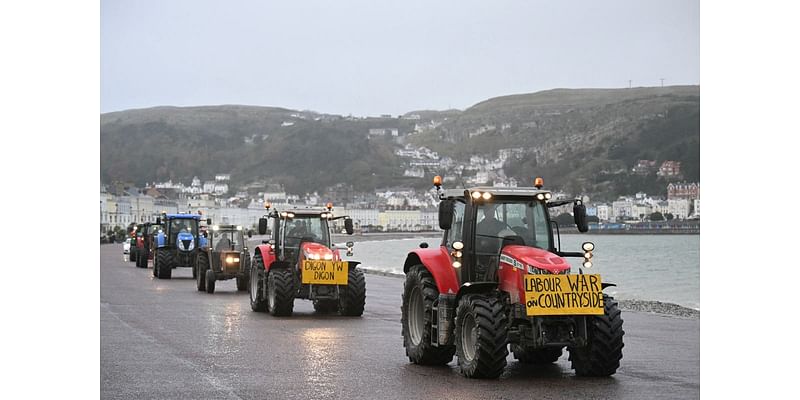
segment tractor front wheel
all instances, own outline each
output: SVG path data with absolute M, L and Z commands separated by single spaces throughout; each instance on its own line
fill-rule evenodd
M 274 268 L 269 271 L 267 286 L 269 312 L 274 316 L 290 316 L 293 311 L 294 294 L 293 271 L 287 268 Z
M 162 279 L 171 279 L 172 269 L 174 263 L 173 254 L 169 251 L 165 249 L 160 249 L 156 251 L 156 258 L 155 262 L 156 268 L 156 274 L 157 278 Z
M 438 300 L 439 293 L 435 282 L 429 271 L 422 265 L 414 265 L 407 273 L 402 297 L 401 320 L 405 349 L 410 361 L 416 364 L 427 365 L 445 365 L 451 361 L 455 352 L 455 346 L 447 345 L 433 346 L 431 337 L 432 309 L 434 301 Z
M 205 278 L 206 292 L 210 294 L 214 294 L 215 288 L 216 279 L 214 271 L 212 269 L 208 269 L 205 274 Z
M 205 291 L 205 274 L 209 267 L 209 263 L 208 256 L 204 253 L 200 253 L 197 258 L 197 262 L 194 268 L 197 270 L 196 279 L 196 286 L 198 291 Z
M 366 293 L 364 272 L 357 268 L 351 268 L 348 273 L 348 286 L 340 287 L 339 310 L 341 315 L 346 316 L 361 316 L 364 310 Z
M 267 310 L 267 303 L 265 293 L 265 287 L 264 280 L 266 275 L 265 270 L 261 256 L 258 253 L 253 259 L 250 270 L 249 289 L 251 309 L 256 312 L 263 312 Z
M 619 367 L 619 362 L 622 358 L 623 338 L 623 322 L 617 302 L 610 296 L 604 295 L 604 315 L 587 317 L 587 325 L 588 343 L 584 347 L 568 347 L 570 362 L 577 375 L 582 376 L 602 377 L 613 375 Z
M 490 295 L 472 294 L 461 297 L 456 313 L 455 335 L 458 360 L 462 375 L 469 378 L 498 378 L 506 367 L 506 358 L 508 354 L 507 337 L 507 322 L 502 302 Z

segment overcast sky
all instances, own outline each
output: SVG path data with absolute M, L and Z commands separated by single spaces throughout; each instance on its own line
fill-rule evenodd
M 465 108 L 491 97 L 557 88 L 619 87 L 661 85 L 700 84 L 699 2 L 682 0 L 580 1 L 374 1 L 225 1 L 101 0 L 101 112 L 166 105 L 179 106 L 229 104 L 261 105 L 357 116 L 396 114 L 423 109 Z

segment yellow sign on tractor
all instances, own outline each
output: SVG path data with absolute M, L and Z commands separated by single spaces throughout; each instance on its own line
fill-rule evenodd
M 558 275 L 542 274 L 528 274 L 524 276 L 526 312 L 528 316 L 559 315 L 604 315 L 604 304 L 600 274 Z
M 348 261 L 313 260 L 303 260 L 302 265 L 302 284 L 343 285 L 348 285 Z

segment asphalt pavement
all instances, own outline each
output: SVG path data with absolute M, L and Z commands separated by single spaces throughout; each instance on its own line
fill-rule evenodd
M 152 276 L 152 268 L 140 269 L 123 258 L 121 244 L 100 245 L 100 390 L 102 399 L 525 399 L 691 399 L 700 397 L 700 320 L 624 311 L 625 345 L 620 370 L 610 378 L 580 378 L 570 369 L 566 351 L 556 364 L 540 367 L 521 365 L 509 355 L 507 371 L 497 380 L 472 380 L 460 376 L 455 359 L 444 368 L 412 365 L 405 355 L 401 335 L 400 310 L 403 279 L 368 274 L 366 308 L 363 317 L 345 317 L 316 314 L 309 300 L 296 300 L 293 316 L 280 318 L 250 311 L 248 292 L 237 292 L 234 279 L 217 283 L 216 293 L 197 292 L 190 268 L 175 269 L 171 280 L 158 280 Z

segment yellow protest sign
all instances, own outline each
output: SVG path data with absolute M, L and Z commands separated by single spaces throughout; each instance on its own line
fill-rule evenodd
M 524 276 L 526 310 L 527 316 L 560 315 L 602 315 L 604 311 L 604 306 L 600 274 L 560 275 L 535 275 L 529 274 Z
M 348 285 L 348 261 L 309 260 L 303 260 L 302 265 L 302 284 Z

